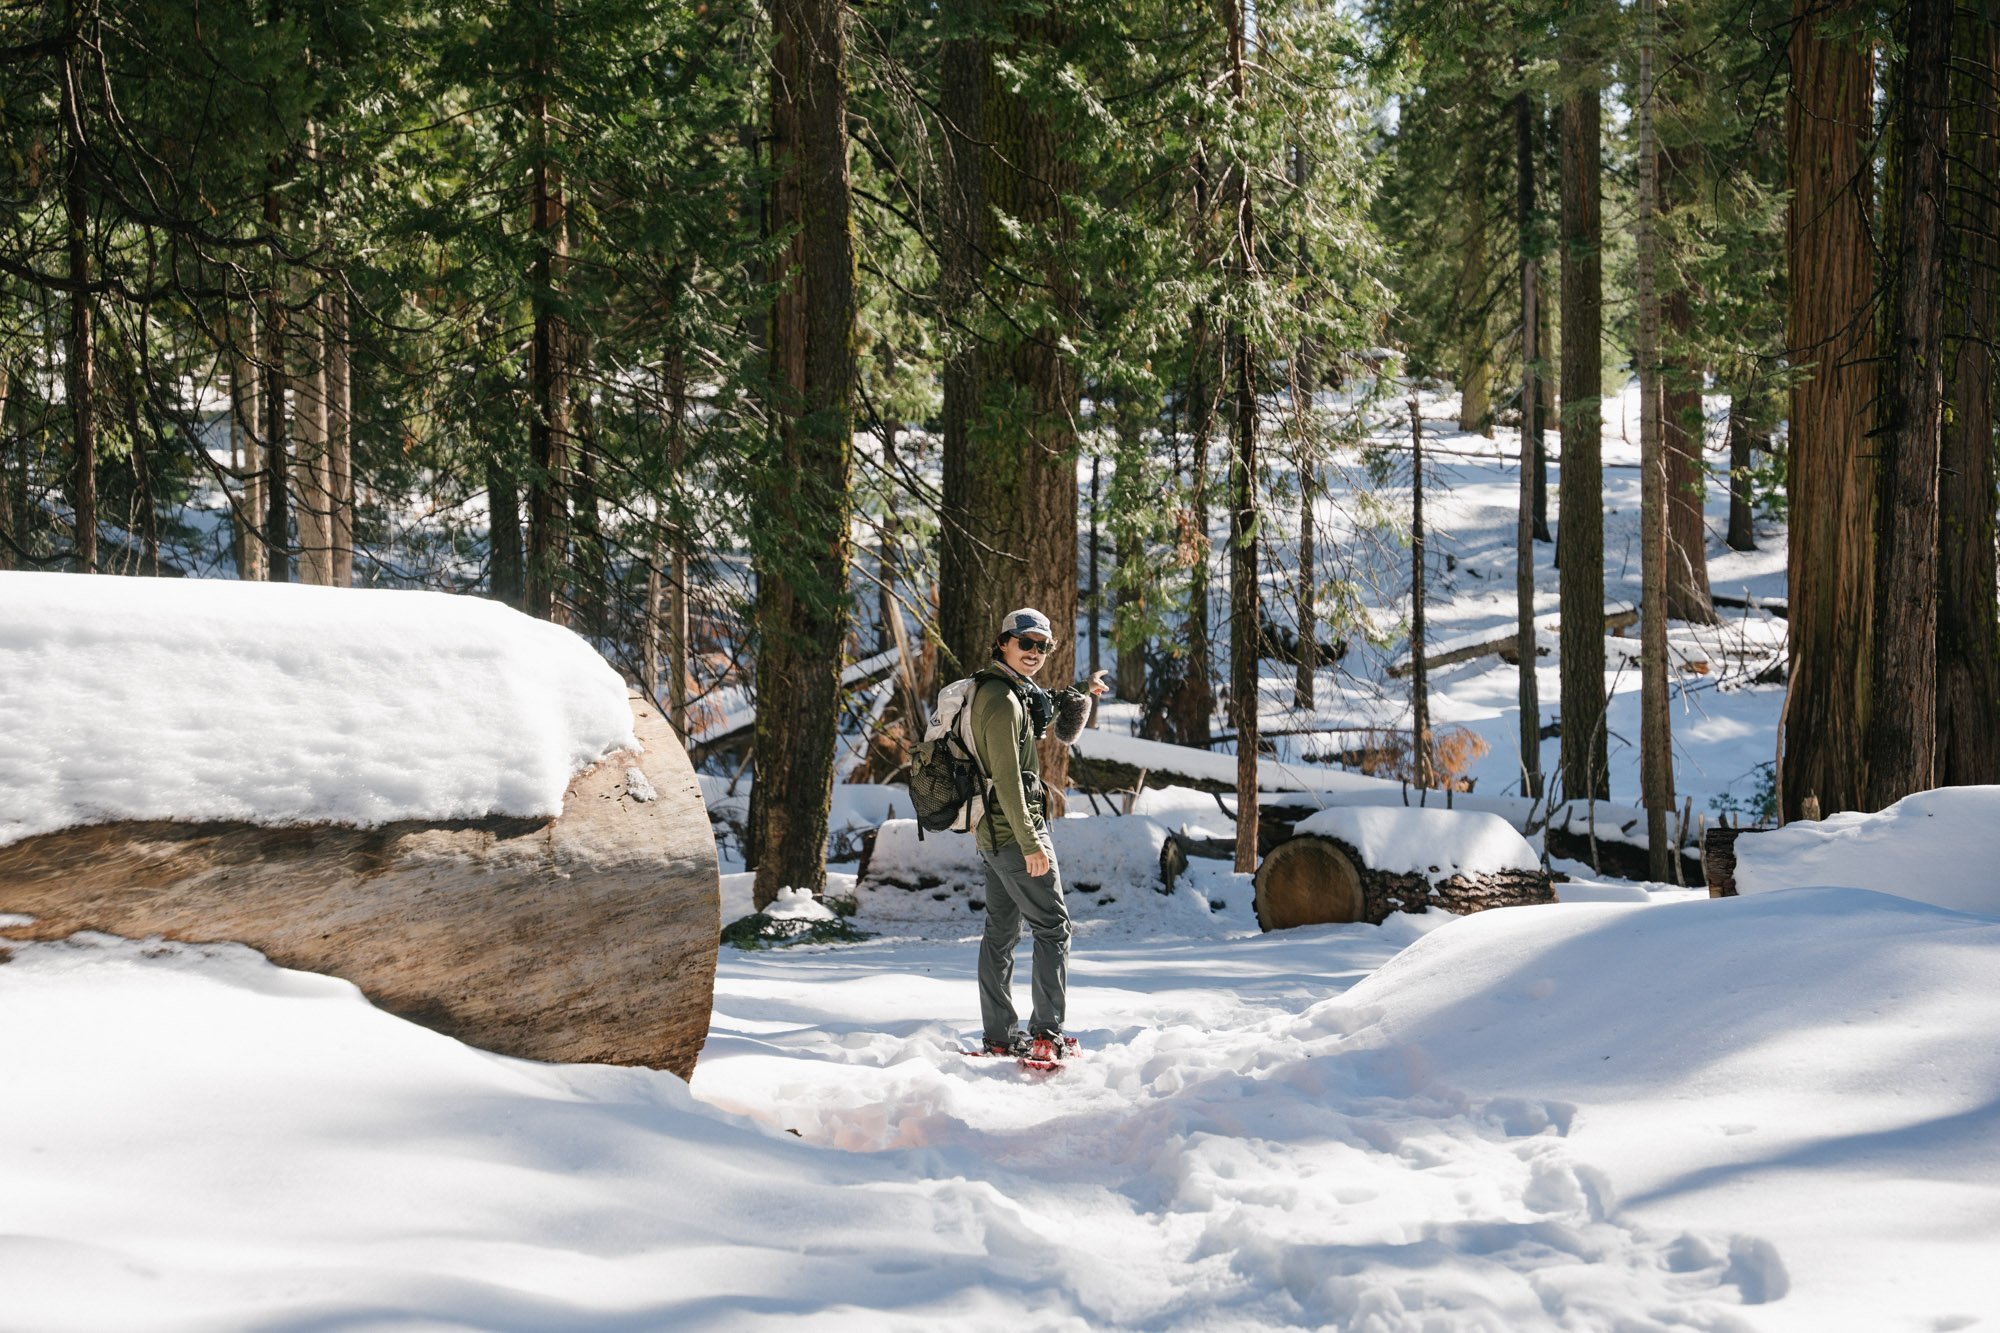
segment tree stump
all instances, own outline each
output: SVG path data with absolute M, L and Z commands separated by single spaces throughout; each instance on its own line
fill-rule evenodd
M 1301 822 L 1296 833 L 1270 850 L 1255 874 L 1255 904 L 1259 925 L 1267 931 L 1305 925 L 1362 922 L 1379 924 L 1395 911 L 1421 912 L 1433 907 L 1458 913 L 1554 901 L 1552 884 L 1523 838 L 1504 821 L 1490 814 L 1390 807 L 1347 807 L 1325 810 Z M 1441 863 L 1415 864 L 1434 854 Z
M 646 1065 L 689 1077 L 708 1030 L 720 928 L 719 883 L 713 838 L 694 773 L 671 728 L 634 696 L 633 710 L 643 755 L 619 750 L 571 780 L 557 819 L 489 818 L 444 822 L 406 821 L 368 828 L 321 824 L 279 828 L 240 822 L 125 821 L 70 828 L 0 847 L 0 910 L 37 918 L 5 933 L 52 940 L 86 929 L 195 942 L 238 941 L 260 950 L 278 965 L 343 977 L 388 1011 L 492 1051 L 536 1060 Z

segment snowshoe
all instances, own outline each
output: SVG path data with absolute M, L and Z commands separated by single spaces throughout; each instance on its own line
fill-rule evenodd
M 1077 1038 L 1064 1036 L 1046 1036 L 1034 1038 L 1027 1054 L 1018 1059 L 1023 1070 L 1048 1073 L 1060 1070 L 1066 1060 L 1075 1058 L 1081 1052 Z

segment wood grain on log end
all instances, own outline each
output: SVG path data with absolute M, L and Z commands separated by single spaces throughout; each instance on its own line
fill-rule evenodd
M 1342 840 L 1319 834 L 1298 835 L 1274 847 L 1260 864 L 1254 879 L 1257 920 L 1265 931 L 1304 925 L 1363 921 L 1379 925 L 1394 911 L 1422 912 L 1432 907 L 1462 914 L 1505 906 L 1555 902 L 1550 878 L 1540 871 L 1505 870 L 1455 875 L 1433 884 L 1423 875 L 1378 870 L 1368 866 L 1355 848 Z
M 194 942 L 239 941 L 282 966 L 343 977 L 388 1011 L 488 1050 L 535 1060 L 645 1065 L 689 1077 L 708 1030 L 718 945 L 719 883 L 712 835 L 693 770 L 669 726 L 634 699 L 635 728 L 645 753 L 615 752 L 571 781 L 558 819 L 491 818 L 446 822 L 406 821 L 365 829 L 332 825 L 270 827 L 238 822 L 123 822 L 71 828 L 0 848 L 0 910 L 33 915 L 35 924 L 6 932 L 21 938 L 57 939 L 85 929 Z

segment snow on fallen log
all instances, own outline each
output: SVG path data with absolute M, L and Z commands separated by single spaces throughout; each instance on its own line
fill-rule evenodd
M 1131 790 L 1144 772 L 1150 785 L 1187 787 L 1206 792 L 1233 794 L 1236 790 L 1236 756 L 1099 730 L 1085 732 L 1073 747 L 1069 775 L 1072 786 L 1108 791 Z M 1314 765 L 1278 762 L 1265 758 L 1259 762 L 1259 790 L 1276 792 L 1303 791 L 1373 798 L 1388 796 L 1399 799 L 1400 784 L 1343 770 Z
M 1378 924 L 1397 911 L 1423 912 L 1433 907 L 1457 913 L 1555 900 L 1536 853 L 1510 824 L 1495 815 L 1472 811 L 1359 806 L 1328 809 L 1299 822 L 1290 838 L 1273 847 L 1255 872 L 1257 919 L 1266 931 L 1310 924 L 1365 921 Z
M 1632 880 L 1651 880 L 1646 811 L 1601 801 L 1573 800 L 1558 806 L 1544 831 L 1546 848 L 1551 856 L 1582 862 L 1598 872 Z M 1692 885 L 1703 882 L 1704 870 L 1700 848 L 1694 844 L 1694 829 L 1681 830 L 1682 882 Z M 1678 814 L 1668 820 L 1670 828 L 1681 821 Z
M 2000 916 L 2000 786 L 1949 787 L 1913 794 L 1878 813 L 1840 812 L 1818 821 L 1797 820 L 1776 830 L 1749 832 L 1734 840 L 1733 888 L 1744 897 L 1792 888 L 1845 887 L 1865 889 L 1957 911 Z
M 297 585 L 35 573 L 0 574 L 0 845 L 68 826 L 112 820 L 235 820 L 267 825 L 555 816 L 575 772 L 636 740 L 624 685 L 616 672 L 578 635 L 483 599 L 427 592 L 337 589 Z
M 1197 893 L 1176 893 L 1175 879 L 1183 863 L 1165 825 L 1149 818 L 1102 816 L 1051 821 L 1050 827 L 1072 917 L 1079 922 L 1098 918 L 1141 919 L 1151 916 L 1191 913 L 1206 919 L 1210 909 Z M 914 820 L 898 819 L 882 824 L 861 869 L 856 888 L 857 922 L 864 926 L 875 920 L 977 922 L 984 909 L 985 873 L 972 836 L 963 833 L 927 834 L 919 841 Z
M 1426 670 L 1434 670 L 1491 655 L 1518 654 L 1518 630 L 1510 626 L 1501 633 L 1476 632 L 1428 642 L 1424 660 Z M 1554 636 L 1560 628 L 1560 613 L 1536 616 L 1535 629 L 1538 655 L 1545 655 L 1557 647 Z M 1616 630 L 1637 624 L 1641 615 L 1636 608 L 1623 604 L 1611 604 L 1604 608 L 1605 629 Z M 1411 660 L 1406 651 L 1389 665 L 1386 673 L 1393 678 L 1407 676 L 1411 669 Z

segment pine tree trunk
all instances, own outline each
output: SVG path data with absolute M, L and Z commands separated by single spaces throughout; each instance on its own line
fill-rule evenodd
M 588 392 L 579 394 L 571 410 L 575 425 L 570 504 L 573 544 L 571 553 L 569 605 L 573 608 L 573 627 L 586 638 L 602 638 L 608 633 L 606 580 L 608 564 L 600 513 L 598 483 L 598 449 L 594 402 Z M 589 364 L 588 352 L 582 353 L 574 370 Z
M 1662 312 L 1667 324 L 1662 369 L 1662 427 L 1667 474 L 1667 615 L 1672 619 L 1701 624 L 1716 623 L 1707 569 L 1704 506 L 1706 488 L 1703 368 L 1691 361 L 1694 332 L 1694 303 L 1684 280 L 1663 296 Z M 1684 151 L 1657 152 L 1662 215 L 1690 192 Z
M 1189 487 L 1191 564 L 1185 630 L 1187 655 L 1168 707 L 1175 741 L 1182 744 L 1206 749 L 1212 740 L 1211 721 L 1214 713 L 1213 670 L 1210 630 L 1210 594 L 1212 563 L 1208 490 L 1210 471 L 1209 437 L 1213 424 L 1216 382 L 1209 377 L 1215 361 L 1215 342 L 1206 312 L 1198 308 L 1190 317 L 1187 401 L 1190 446 Z M 1204 259 L 1212 253 L 1209 211 L 1212 204 L 1211 176 L 1205 152 L 1197 149 L 1191 164 L 1193 208 L 1193 252 Z M 1120 688 L 1120 698 L 1136 698 L 1143 694 L 1144 680 L 1130 697 Z
M 1789 456 L 1789 627 L 1791 662 L 1787 697 L 1781 717 L 1779 788 L 1783 818 L 1798 819 L 1810 799 L 1823 814 L 1862 808 L 1866 773 L 1864 738 L 1871 701 L 1875 485 L 1871 443 L 1874 340 L 1867 312 L 1873 287 L 1870 234 L 1873 61 L 1871 49 L 1851 34 L 1867 7 L 1859 0 L 1794 0 L 1790 56 L 1792 84 L 1787 131 L 1792 194 L 1788 227 L 1789 309 L 1787 338 L 1792 366 L 1808 374 L 1791 389 Z
M 1101 458 L 1094 452 L 1091 459 L 1090 482 L 1088 552 L 1088 672 L 1094 676 L 1101 668 L 1101 571 L 1100 564 Z M 1096 710 L 1093 703 L 1092 722 L 1094 726 Z
M 1459 430 L 1491 436 L 1493 412 L 1490 383 L 1491 367 L 1485 300 L 1488 261 L 1486 249 L 1486 183 L 1483 135 L 1471 132 L 1462 135 L 1463 150 L 1461 190 L 1464 208 L 1459 252 L 1461 257 L 1456 306 L 1461 323 L 1457 379 L 1460 395 Z
M 530 278 L 533 326 L 530 349 L 531 418 L 523 608 L 530 615 L 565 624 L 569 610 L 559 604 L 567 530 L 567 488 L 574 446 L 570 405 L 569 334 L 560 308 L 568 257 L 565 181 L 554 158 L 552 107 L 542 85 L 550 75 L 537 59 L 532 71 L 528 115 L 535 148 L 530 189 L 530 229 L 534 244 Z
M 1731 404 L 1727 430 L 1730 476 L 1730 504 L 1725 543 L 1731 550 L 1746 552 L 1755 550 L 1751 474 L 1754 464 L 1753 451 L 1757 447 L 1750 421 L 1751 410 L 1749 403 L 1755 389 L 1737 388 L 1731 390 Z
M 1235 871 L 1253 873 L 1257 861 L 1259 728 L 1259 652 L 1261 633 L 1258 592 L 1257 401 L 1254 371 L 1255 350 L 1241 322 L 1231 323 L 1230 352 L 1235 374 L 1231 514 L 1231 709 L 1237 751 L 1237 813 Z M 1244 164 L 1232 166 L 1230 204 L 1234 219 L 1230 268 L 1246 293 L 1257 269 L 1251 184 Z M 1230 94 L 1240 113 L 1246 104 L 1245 0 L 1227 0 Z
M 82 119 L 81 93 L 85 72 L 80 65 L 83 17 L 74 2 L 67 7 L 67 37 L 61 69 L 60 109 L 65 157 L 65 218 L 67 235 L 69 328 L 64 355 L 65 396 L 72 427 L 68 468 L 73 519 L 75 564 L 81 572 L 96 572 L 99 564 L 94 302 L 90 292 L 89 214 L 83 155 L 86 137 Z
M 1309 462 L 1302 465 L 1299 474 L 1300 496 L 1300 516 L 1299 561 L 1296 612 L 1298 646 L 1294 692 L 1294 708 L 1310 714 L 1316 707 L 1316 677 L 1319 666 L 1316 607 L 1316 540 L 1314 506 L 1317 495 L 1317 475 Z
M 684 528 L 677 519 L 670 540 L 670 560 L 665 618 L 665 650 L 668 673 L 668 718 L 685 745 L 688 735 L 689 683 L 689 546 Z M 667 358 L 668 461 L 674 486 L 685 485 L 687 389 L 686 363 L 684 352 L 677 347 Z
M 850 182 L 846 151 L 847 57 L 843 0 L 773 0 L 773 233 L 791 235 L 769 332 L 779 460 L 759 498 L 767 533 L 789 528 L 782 562 L 767 544 L 758 570 L 756 694 L 758 705 L 753 743 L 758 812 L 754 904 L 762 910 L 787 886 L 822 892 L 836 750 L 842 651 L 848 630 L 849 508 L 856 301 Z
M 301 373 L 294 386 L 294 411 L 297 435 L 293 472 L 299 552 L 299 578 L 302 583 L 325 586 L 332 583 L 331 503 L 327 451 L 328 430 L 324 327 L 316 313 L 323 308 L 317 298 L 304 301 L 305 321 L 295 344 L 302 358 Z
M 1560 621 L 1560 691 L 1562 788 L 1568 799 L 1609 797 L 1604 688 L 1604 591 L 1601 362 L 1602 312 L 1601 121 L 1598 59 L 1579 37 L 1565 38 L 1561 61 L 1570 90 L 1561 108 L 1562 407 L 1558 545 Z
M 260 355 L 258 322 L 254 303 L 246 301 L 240 312 L 231 312 L 231 374 L 232 432 L 242 447 L 237 469 L 244 482 L 240 504 L 235 512 L 238 578 L 259 581 L 267 577 L 267 565 L 261 531 L 267 506 L 260 439 L 264 428 L 258 373 Z
M 1876 810 L 1936 785 L 1940 447 L 1944 400 L 1944 216 L 1954 7 L 1950 0 L 1908 0 L 1901 8 L 1905 55 L 1895 113 L 1899 160 L 1897 305 L 1889 384 L 1885 386 L 1888 431 L 1879 439 L 1876 610 L 1866 803 Z
M 344 288 L 328 292 L 324 302 L 327 334 L 326 367 L 328 435 L 328 481 L 330 505 L 330 541 L 332 549 L 332 583 L 340 588 L 354 586 L 354 486 L 352 440 L 352 394 L 348 304 Z
M 498 447 L 488 447 L 485 464 L 489 514 L 490 588 L 492 598 L 517 608 L 522 606 L 524 594 L 524 557 L 518 483 L 509 461 Z
M 1659 347 L 1660 304 L 1657 283 L 1658 158 L 1654 137 L 1656 0 L 1639 0 L 1640 62 L 1637 154 L 1639 159 L 1637 242 L 1638 372 L 1640 381 L 1642 456 L 1642 649 L 1641 786 L 1647 821 L 1650 876 L 1666 883 L 1677 851 L 1670 843 L 1668 821 L 1674 810 L 1667 689 L 1666 635 L 1667 483 L 1662 422 Z
M 1958 18 L 1956 80 L 1948 172 L 1950 211 L 1947 233 L 1947 413 L 1941 449 L 1938 651 L 1939 658 L 1937 779 L 1943 785 L 2000 784 L 2000 626 L 1996 626 L 1995 456 L 1993 448 L 1995 364 L 1991 341 L 2000 334 L 2000 210 L 1994 186 L 2000 173 L 2000 22 L 1964 9 Z
M 1536 374 L 1538 315 L 1538 270 L 1533 253 L 1533 227 L 1535 192 L 1532 117 L 1527 93 L 1523 90 L 1515 98 L 1517 169 L 1517 224 L 1519 240 L 1523 376 L 1520 393 L 1521 425 L 1516 534 L 1519 734 L 1523 794 L 1534 800 L 1542 795 L 1538 666 L 1534 621 L 1534 591 L 1536 491 L 1536 457 L 1540 450 L 1539 397 Z
M 892 499 L 884 504 L 877 551 L 878 591 L 875 650 L 878 654 L 890 651 L 894 646 L 895 638 L 890 621 L 899 614 L 896 595 L 899 531 L 896 503 Z M 892 419 L 882 422 L 882 447 L 885 476 L 893 479 L 897 473 L 897 425 Z
M 971 35 L 951 36 L 941 42 L 941 106 L 945 132 L 941 141 L 939 303 L 948 323 L 942 372 L 942 485 L 939 521 L 939 636 L 956 674 L 968 674 L 984 663 L 997 616 L 1018 603 L 1007 603 L 994 610 L 987 572 L 991 516 L 981 511 L 979 476 L 987 358 L 983 347 L 984 267 L 992 251 L 992 227 L 987 182 L 990 137 L 988 105 L 993 55 L 982 29 Z M 960 11 L 973 31 L 972 15 L 985 7 L 969 3 Z
M 15 547 L 26 535 L 17 531 L 15 507 L 13 502 L 14 486 L 13 480 L 15 448 L 11 444 L 13 437 L 6 427 L 6 410 L 12 384 L 11 365 L 0 361 L 0 570 L 9 570 L 15 567 Z
M 1431 737 L 1426 661 L 1425 584 L 1426 543 L 1423 504 L 1423 433 L 1419 399 L 1413 394 L 1408 401 L 1412 440 L 1411 525 L 1412 534 L 1411 627 L 1410 635 L 1413 775 L 1419 789 L 1428 789 L 1433 785 Z
M 288 419 L 289 395 L 287 317 L 280 274 L 281 257 L 274 253 L 270 260 L 272 268 L 264 294 L 262 407 L 264 414 L 264 460 L 265 491 L 264 538 L 267 578 L 275 583 L 291 580 L 291 508 L 289 492 L 290 446 Z M 265 225 L 274 237 L 279 233 L 282 220 L 275 180 L 277 168 L 274 163 L 262 197 Z

